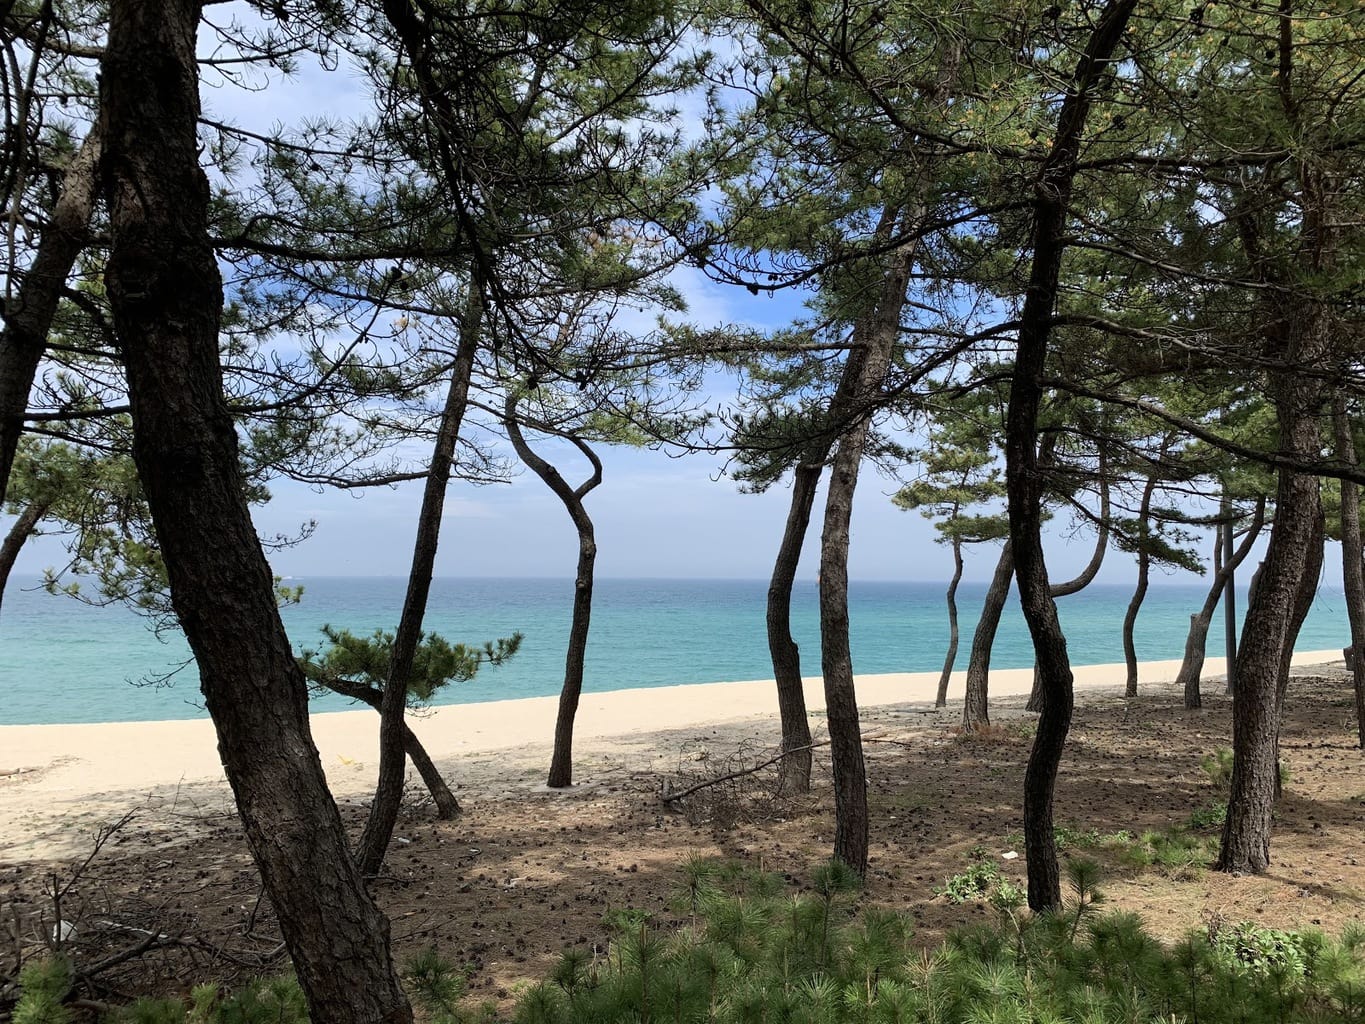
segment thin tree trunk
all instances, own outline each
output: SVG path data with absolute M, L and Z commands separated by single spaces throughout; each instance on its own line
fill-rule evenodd
M 1149 547 L 1151 504 L 1156 484 L 1156 476 L 1148 476 L 1140 502 L 1138 520 L 1138 579 L 1123 622 L 1122 632 L 1126 666 L 1126 678 L 1125 695 L 1130 698 L 1138 696 L 1138 660 L 1134 636 L 1136 622 L 1149 586 L 1151 558 Z
M 1341 540 L 1345 597 L 1351 634 L 1352 666 L 1359 746 L 1365 750 L 1365 551 L 1362 547 L 1359 488 L 1355 482 L 1343 479 L 1341 483 Z M 1334 405 L 1334 426 L 1337 460 L 1353 468 L 1359 464 L 1349 418 L 1345 394 L 1338 396 Z
M 307 685 L 279 616 L 271 573 L 251 522 L 242 479 L 236 431 L 224 397 L 218 347 L 223 288 L 208 232 L 209 182 L 198 165 L 196 32 L 201 11 L 199 0 L 113 0 L 101 73 L 100 126 L 107 147 L 101 170 L 111 239 L 105 281 L 126 369 L 133 426 L 133 452 L 167 570 L 173 605 L 199 666 L 202 691 L 217 732 L 220 753 L 245 830 L 314 1020 L 337 1024 L 406 1024 L 412 1016 L 389 955 L 387 921 L 367 894 L 354 863 L 309 730 Z
M 32 502 L 24 507 L 10 528 L 0 546 L 0 604 L 2 604 L 5 590 L 14 565 L 24 544 L 33 533 L 50 506 L 47 502 Z
M 1307 551 L 1307 559 L 1297 590 L 1285 646 L 1281 654 L 1276 691 L 1276 717 L 1274 795 L 1277 801 L 1282 795 L 1282 784 L 1280 766 L 1280 729 L 1282 724 L 1284 705 L 1290 679 L 1292 657 L 1297 638 L 1310 611 L 1317 592 L 1324 561 L 1325 520 L 1320 506 Z
M 571 487 L 555 467 L 535 453 L 526 441 L 517 416 L 517 395 L 509 389 L 504 406 L 504 422 L 517 456 L 561 499 L 576 529 L 579 545 L 572 616 L 564 679 L 561 691 L 555 730 L 554 745 L 547 783 L 552 789 L 572 786 L 572 748 L 575 717 L 582 689 L 586 651 L 590 627 L 596 549 L 594 527 L 582 500 L 602 482 L 602 463 L 594 452 L 581 438 L 554 432 L 572 442 L 592 466 L 592 476 L 577 488 Z
M 404 747 L 407 756 L 417 770 L 436 806 L 438 820 L 452 820 L 461 813 L 461 806 L 420 741 L 405 720 L 404 725 Z M 351 685 L 339 680 L 328 680 L 324 685 L 340 695 L 363 702 L 377 711 L 382 711 L 382 688 L 361 685 Z
M 952 549 L 954 561 L 954 573 L 947 590 L 946 599 L 950 629 L 950 639 L 937 689 L 936 700 L 936 707 L 946 707 L 949 684 L 959 644 L 960 636 L 956 595 L 964 568 L 961 539 L 955 535 L 952 540 Z
M 832 757 L 836 823 L 834 857 L 862 875 L 866 872 L 868 849 L 868 818 L 865 768 L 849 641 L 847 565 L 852 504 L 871 422 L 896 340 L 917 245 L 912 241 L 896 249 L 885 272 L 877 304 L 867 322 L 858 325 L 865 356 L 853 395 L 854 420 L 840 437 L 828 484 L 821 547 L 819 595 L 823 674 Z
M 475 356 L 480 343 L 483 306 L 478 275 L 471 272 L 459 330 L 460 334 L 425 484 L 404 603 L 392 646 L 388 677 L 385 682 L 380 725 L 380 761 L 376 791 L 358 848 L 357 859 L 361 872 L 368 878 L 379 873 L 400 810 L 405 774 L 405 722 L 409 681 L 421 635 L 438 546 L 444 503 L 466 407 Z
M 968 731 L 978 729 L 989 724 L 988 703 L 989 670 L 994 640 L 1003 609 L 1007 601 L 1014 572 L 1012 544 L 1007 540 L 1003 546 L 990 584 L 984 598 L 982 611 L 974 635 L 967 674 L 964 704 L 963 729 Z
M 4 310 L 4 326 L 0 333 L 0 497 L 6 493 L 23 425 L 29 395 L 67 279 L 87 239 L 89 222 L 98 192 L 97 168 L 101 157 L 101 132 L 98 124 L 91 129 L 62 177 L 62 192 L 53 209 L 49 222 L 43 227 L 33 263 L 24 274 L 13 299 Z
M 767 639 L 774 671 L 782 733 L 781 750 L 785 754 L 779 770 L 779 788 L 782 793 L 795 794 L 809 792 L 812 766 L 811 735 L 803 688 L 799 649 L 791 633 L 790 622 L 792 589 L 820 478 L 829 446 L 824 444 L 818 462 L 801 461 L 794 469 L 790 507 L 768 589 L 766 612 Z
M 1176 682 L 1183 690 L 1186 709 L 1199 709 L 1202 705 L 1200 683 L 1206 648 L 1208 631 L 1221 596 L 1229 578 L 1248 556 L 1264 525 L 1266 501 L 1262 496 L 1258 501 L 1251 523 L 1238 546 L 1229 559 L 1222 551 L 1222 530 L 1218 533 L 1215 543 L 1215 573 L 1204 602 L 1199 611 L 1191 616 L 1191 623 L 1181 667 Z
M 1022 608 L 1032 636 L 1045 698 L 1024 784 L 1024 824 L 1029 906 L 1037 912 L 1061 905 L 1060 875 L 1053 826 L 1053 792 L 1073 710 L 1073 683 L 1066 646 L 1049 586 L 1041 536 L 1043 483 L 1038 470 L 1037 421 L 1043 390 L 1043 376 L 1065 242 L 1064 235 L 1082 133 L 1090 110 L 1092 90 L 1104 75 L 1136 4 L 1136 0 L 1110 0 L 1101 12 L 1059 111 L 1055 141 L 1036 181 L 1030 279 L 1021 314 L 1017 351 L 1006 426 L 1006 471 L 1010 528 Z

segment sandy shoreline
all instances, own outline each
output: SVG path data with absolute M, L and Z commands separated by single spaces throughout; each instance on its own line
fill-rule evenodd
M 211 722 L 206 719 L 125 723 L 0 726 L 0 858 L 0 862 L 62 855 L 96 824 L 139 806 L 172 811 L 216 812 L 226 808 L 229 795 L 218 756 Z M 748 723 L 765 726 L 775 715 L 772 680 L 623 690 L 583 696 L 577 719 L 576 756 L 585 767 L 578 776 L 588 782 L 620 751 L 644 734 Z M 503 790 L 512 777 L 524 785 L 547 760 L 558 698 L 544 697 L 439 707 L 412 722 L 435 762 L 467 793 L 495 779 Z M 334 793 L 341 801 L 368 797 L 377 757 L 377 716 L 370 709 L 314 714 L 313 733 Z M 857 677 L 858 699 L 862 707 L 932 703 L 939 673 L 892 673 Z M 1074 668 L 1078 694 L 1121 686 L 1125 668 L 1119 663 Z M 1002 697 L 1029 693 L 1032 670 L 992 671 L 991 695 Z M 1170 682 L 1179 670 L 1178 660 L 1142 663 L 1140 684 Z M 807 706 L 816 714 L 825 707 L 820 678 L 806 679 Z M 1295 665 L 1340 661 L 1339 650 L 1296 653 Z M 1208 680 L 1226 671 L 1223 659 L 1209 658 L 1203 672 Z M 949 696 L 960 703 L 966 673 L 955 673 Z

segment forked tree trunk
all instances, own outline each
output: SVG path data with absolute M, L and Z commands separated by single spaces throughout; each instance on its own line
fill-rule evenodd
M 1341 543 L 1343 563 L 1343 580 L 1351 637 L 1353 687 L 1355 697 L 1358 743 L 1365 750 L 1365 562 L 1360 521 L 1359 485 L 1344 478 L 1341 482 Z M 1337 460 L 1348 466 L 1357 467 L 1358 461 L 1345 395 L 1339 395 L 1334 404 L 1334 429 Z
M 1008 540 L 1004 544 L 983 602 L 982 610 L 974 635 L 967 672 L 962 729 L 971 731 L 989 724 L 988 699 L 989 672 L 994 640 L 1003 609 L 1007 601 L 1014 572 L 1013 547 Z
M 379 874 L 399 814 L 406 771 L 405 716 L 410 678 L 422 630 L 439 542 L 444 504 L 468 399 L 474 361 L 480 342 L 483 305 L 478 274 L 471 273 L 459 328 L 460 334 L 423 492 L 404 603 L 391 648 L 390 663 L 380 710 L 380 761 L 375 794 L 357 852 L 358 867 L 367 878 Z
M 1200 684 L 1206 649 L 1208 631 L 1220 599 L 1229 578 L 1248 556 L 1264 525 L 1266 501 L 1262 496 L 1258 501 L 1250 524 L 1230 559 L 1222 549 L 1224 532 L 1219 529 L 1215 542 L 1215 572 L 1204 602 L 1199 611 L 1192 615 L 1182 663 L 1175 683 L 1183 689 L 1185 708 L 1192 710 L 1202 707 Z
M 4 310 L 4 325 L 0 333 L 0 499 L 6 492 L 16 454 L 30 392 L 67 279 L 87 239 L 89 222 L 98 192 L 97 168 L 101 158 L 102 136 L 98 124 L 92 127 L 62 177 L 62 190 L 47 224 L 42 228 L 33 262 L 22 276 L 13 297 Z
M 937 689 L 936 700 L 936 707 L 946 707 L 949 684 L 959 644 L 960 635 L 956 594 L 963 574 L 964 564 L 961 538 L 954 536 L 952 540 L 952 550 L 954 562 L 954 572 L 946 594 L 946 600 L 950 629 L 950 639 Z
M 1064 234 L 1081 139 L 1096 85 L 1104 75 L 1138 0 L 1109 0 L 1099 17 L 1059 111 L 1054 144 L 1043 164 L 1034 187 L 1034 218 L 1029 285 L 1021 312 L 1017 351 L 1006 424 L 1006 472 L 1010 529 L 1022 608 L 1032 636 L 1044 700 L 1024 785 L 1024 824 L 1029 908 L 1039 912 L 1061 905 L 1060 877 L 1053 825 L 1053 792 L 1073 710 L 1073 683 L 1065 642 L 1049 586 L 1041 537 L 1043 484 L 1038 469 L 1037 424 L 1051 324 L 1065 244 Z
M 250 844 L 314 1020 L 337 1024 L 407 1024 L 412 1015 L 390 958 L 387 921 L 364 890 L 310 734 L 307 685 L 279 616 L 271 572 L 249 518 L 235 428 L 224 397 L 218 350 L 222 286 L 208 231 L 209 184 L 198 163 L 196 31 L 202 7 L 197 0 L 113 0 L 101 73 L 100 120 L 107 151 L 101 167 L 111 240 L 105 282 L 126 370 L 133 426 L 133 452 L 167 570 L 173 605 L 198 664 L 204 698 L 218 734 L 219 751 Z
M 460 804 L 418 738 L 405 721 L 404 726 L 404 746 L 407 756 L 420 775 L 437 809 L 437 818 L 443 820 L 452 820 L 461 813 Z M 335 692 L 348 698 L 361 701 L 377 711 L 382 709 L 382 688 L 350 683 L 340 680 L 330 679 L 323 684 Z
M 572 752 L 575 717 L 582 691 L 586 650 L 590 629 L 596 548 L 594 526 L 582 500 L 602 482 L 602 465 L 595 452 L 581 438 L 552 431 L 570 441 L 589 462 L 593 470 L 588 480 L 576 488 L 571 487 L 555 467 L 539 456 L 526 441 L 518 419 L 516 394 L 509 390 L 504 403 L 504 424 L 517 455 L 561 500 L 576 529 L 579 545 L 571 625 L 547 785 L 552 788 L 567 788 L 573 782 Z
M 1292 657 L 1297 639 L 1315 600 L 1324 560 L 1325 520 L 1320 506 L 1307 552 L 1307 559 L 1296 594 L 1285 647 L 1281 655 L 1276 692 L 1276 719 L 1274 795 L 1277 800 L 1282 796 L 1282 783 L 1280 767 L 1280 729 L 1282 725 L 1285 700 L 1290 679 Z
M 1138 660 L 1134 636 L 1136 622 L 1149 586 L 1151 558 L 1149 547 L 1151 504 L 1156 484 L 1156 476 L 1148 477 L 1140 503 L 1138 519 L 1138 577 L 1134 592 L 1126 611 L 1122 629 L 1126 666 L 1125 695 L 1130 698 L 1138 696 Z
M 800 557 L 823 467 L 821 463 L 828 453 L 828 445 L 821 445 L 819 460 L 813 463 L 802 461 L 794 469 L 790 506 L 768 590 L 766 612 L 766 631 L 776 685 L 781 726 L 781 750 L 784 754 L 779 771 L 779 791 L 788 795 L 809 792 L 812 766 L 811 735 L 803 688 L 799 648 L 791 634 L 791 606 L 792 592 Z

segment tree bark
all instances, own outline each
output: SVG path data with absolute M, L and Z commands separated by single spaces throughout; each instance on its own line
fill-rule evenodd
M 46 513 L 49 506 L 46 502 L 32 502 L 24 507 L 8 531 L 0 547 L 0 605 L 2 605 L 4 593 L 13 567 L 24 544 L 35 531 L 38 524 Z
M 399 624 L 395 634 L 380 715 L 380 761 L 376 791 L 356 855 L 360 869 L 367 878 L 379 873 L 401 806 L 406 760 L 404 716 L 407 708 L 408 685 L 421 635 L 438 546 L 446 491 L 451 477 L 459 435 L 468 404 L 468 396 L 475 357 L 480 343 L 483 306 L 478 275 L 471 273 L 449 385 L 425 482 L 407 588 Z
M 974 635 L 967 674 L 962 728 L 968 731 L 978 729 L 989 724 L 988 701 L 989 670 L 994 640 L 1003 609 L 1007 601 L 1014 570 L 1012 546 L 1008 540 L 1004 544 L 984 600 L 981 614 Z
M 224 397 L 218 349 L 222 286 L 208 231 L 209 182 L 198 165 L 196 32 L 201 6 L 198 0 L 115 0 L 110 6 L 108 40 L 101 70 L 100 127 L 106 150 L 101 166 L 111 243 L 106 272 L 107 291 L 126 367 L 133 426 L 133 451 L 166 566 L 175 610 L 200 668 L 201 687 L 218 735 L 219 749 L 240 815 L 314 1020 L 337 1024 L 406 1024 L 412 1017 L 389 954 L 387 922 L 364 890 L 309 732 L 307 686 L 280 619 L 270 570 L 250 520 L 234 425 Z
M 946 707 L 949 684 L 959 644 L 960 635 L 956 594 L 963 574 L 964 564 L 961 538 L 954 536 L 952 542 L 952 550 L 954 561 L 954 572 L 946 594 L 946 599 L 950 629 L 950 639 L 937 689 L 936 700 L 936 707 Z
M 1061 905 L 1060 875 L 1053 826 L 1052 802 L 1056 779 L 1073 711 L 1073 683 L 1066 646 L 1049 586 L 1041 536 L 1043 482 L 1038 467 L 1037 432 L 1038 412 L 1044 389 L 1042 381 L 1065 244 L 1064 234 L 1082 134 L 1091 106 L 1092 91 L 1105 72 L 1138 0 L 1110 0 L 1101 12 L 1059 111 L 1055 142 L 1036 179 L 1030 279 L 1020 318 L 1019 336 L 1006 425 L 1006 473 L 1011 538 L 1023 612 L 1032 636 L 1044 700 L 1034 744 L 1025 774 L 1024 823 L 1029 906 L 1037 912 Z
M 1126 666 L 1125 695 L 1130 698 L 1138 696 L 1138 661 L 1134 637 L 1135 625 L 1149 586 L 1151 557 L 1147 542 L 1150 534 L 1151 505 L 1156 483 L 1156 476 L 1148 476 L 1140 502 L 1138 518 L 1138 540 L 1139 546 L 1137 563 L 1138 577 L 1134 592 L 1126 611 L 1122 629 Z
M 1263 496 L 1258 501 L 1251 523 L 1230 559 L 1226 552 L 1219 558 L 1223 537 L 1220 530 L 1215 549 L 1215 574 L 1204 602 L 1198 612 L 1192 615 L 1181 667 L 1176 682 L 1183 690 L 1186 709 L 1199 709 L 1202 705 L 1200 683 L 1206 648 L 1207 634 L 1219 601 L 1228 579 L 1248 556 L 1264 525 L 1266 503 Z
M 6 492 L 24 422 L 30 392 L 68 276 L 87 240 L 89 222 L 98 192 L 97 167 L 101 158 L 102 138 L 98 124 L 90 130 L 63 176 L 62 192 L 53 209 L 49 222 L 42 229 L 34 259 L 21 281 L 13 301 L 4 311 L 4 326 L 0 333 L 0 498 Z
M 1342 479 L 1341 484 L 1341 542 L 1343 565 L 1343 580 L 1351 637 L 1353 686 L 1355 698 L 1358 738 L 1358 745 L 1365 750 L 1365 551 L 1362 546 L 1359 488 L 1353 481 Z M 1335 444 L 1338 461 L 1353 467 L 1359 465 L 1345 395 L 1338 395 L 1334 405 L 1334 422 Z
M 781 750 L 784 754 L 779 771 L 779 788 L 781 793 L 796 794 L 809 792 L 813 758 L 810 727 L 804 696 L 799 649 L 791 633 L 790 622 L 792 590 L 828 446 L 824 444 L 819 461 L 802 461 L 794 469 L 790 507 L 768 589 L 766 612 L 766 631 L 776 685 L 781 726 Z
M 416 735 L 405 721 L 404 726 L 404 745 L 406 754 L 421 777 L 436 806 L 438 820 L 452 820 L 461 813 L 461 806 Z M 377 711 L 382 711 L 383 689 L 364 685 L 351 685 L 341 680 L 326 680 L 324 685 L 340 695 L 363 702 Z
M 1297 588 L 1285 646 L 1281 653 L 1276 689 L 1276 714 L 1274 796 L 1277 801 L 1282 795 L 1282 782 L 1280 768 L 1280 730 L 1283 719 L 1283 709 L 1290 679 L 1292 657 L 1297 639 L 1315 598 L 1324 562 L 1325 520 L 1320 504 L 1308 547 L 1305 565 Z
M 555 467 L 535 453 L 526 441 L 517 416 L 517 396 L 509 389 L 504 406 L 504 421 L 509 437 L 518 456 L 561 500 L 576 529 L 579 546 L 570 634 L 566 655 L 565 675 L 561 691 L 555 730 L 554 745 L 547 784 L 551 789 L 572 786 L 572 749 L 575 717 L 582 689 L 586 651 L 590 628 L 596 548 L 594 526 L 582 500 L 602 482 L 602 465 L 595 452 L 581 438 L 563 434 L 588 460 L 592 468 L 592 476 L 577 488 L 571 487 Z

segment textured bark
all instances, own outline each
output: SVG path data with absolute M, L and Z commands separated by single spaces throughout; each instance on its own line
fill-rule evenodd
M 1150 535 L 1150 521 L 1151 505 L 1156 483 L 1156 476 L 1150 476 L 1145 484 L 1139 507 L 1138 522 L 1139 546 L 1137 563 L 1138 577 L 1134 592 L 1126 611 L 1122 629 L 1126 666 L 1125 696 L 1130 697 L 1138 696 L 1138 660 L 1134 637 L 1135 625 L 1149 586 L 1151 557 L 1147 542 Z
M 882 387 L 897 337 L 907 288 L 915 260 L 916 245 L 908 242 L 891 254 L 874 310 L 855 332 L 855 340 L 865 352 L 853 395 L 854 419 L 840 437 L 828 483 L 821 546 L 819 595 L 823 674 L 832 757 L 836 823 L 834 856 L 862 875 L 867 870 L 868 823 L 865 767 L 849 640 L 847 566 L 852 505 L 876 399 Z
M 32 385 L 67 278 L 87 240 L 88 226 L 98 192 L 97 168 L 101 154 L 101 133 L 98 125 L 90 131 L 63 176 L 62 192 L 47 224 L 42 227 L 33 263 L 23 275 L 12 302 L 4 309 L 4 326 L 0 333 L 0 497 L 6 493 Z
M 405 598 L 394 640 L 380 713 L 380 761 L 376 791 L 356 855 L 360 869 L 367 878 L 379 873 L 400 810 L 405 774 L 405 722 L 409 681 L 421 635 L 439 541 L 445 496 L 451 475 L 461 426 L 468 407 L 468 395 L 475 356 L 479 346 L 482 304 L 477 275 L 471 275 L 460 327 L 460 335 L 423 492 Z
M 768 590 L 766 612 L 766 631 L 776 684 L 781 728 L 781 750 L 785 754 L 779 770 L 779 791 L 793 794 L 809 792 L 812 766 L 811 734 L 804 696 L 799 649 L 790 631 L 791 594 L 823 467 L 821 463 L 829 451 L 826 444 L 815 464 L 804 461 L 795 466 L 789 510 Z
M 1054 835 L 1052 805 L 1056 779 L 1073 711 L 1073 682 L 1065 642 L 1049 586 L 1041 536 L 1043 482 L 1038 468 L 1037 427 L 1052 314 L 1057 295 L 1066 223 L 1081 137 L 1090 108 L 1092 91 L 1105 72 L 1137 0 L 1110 0 L 1101 12 L 1059 111 L 1055 142 L 1036 180 L 1030 278 L 1020 320 L 1017 352 L 1006 424 L 1006 473 L 1010 530 L 1022 608 L 1032 636 L 1044 700 L 1034 744 L 1025 774 L 1024 824 L 1029 906 L 1037 912 L 1061 905 L 1060 876 Z
M 1215 573 L 1204 602 L 1199 611 L 1192 615 L 1182 663 L 1176 682 L 1183 690 L 1186 708 L 1192 710 L 1202 707 L 1200 683 L 1205 656 L 1208 631 L 1225 585 L 1249 554 L 1263 527 L 1265 516 L 1265 498 L 1260 498 L 1251 522 L 1230 559 L 1222 551 L 1223 540 L 1221 530 L 1215 546 Z
M 428 790 L 437 809 L 437 817 L 442 820 L 452 820 L 461 813 L 461 806 L 418 738 L 405 721 L 404 745 L 407 756 L 417 770 Z M 358 684 L 333 679 L 326 681 L 325 685 L 338 694 L 364 703 L 377 711 L 382 711 L 383 692 L 382 688 Z
M 1014 570 L 1012 546 L 1007 540 L 1003 547 L 983 602 L 983 607 L 974 635 L 967 674 L 964 704 L 963 730 L 973 730 L 989 724 L 988 701 L 989 669 L 994 640 L 1002 612 L 1008 597 Z
M 1359 746 L 1365 750 L 1365 560 L 1360 522 L 1359 486 L 1344 478 L 1341 482 L 1341 540 L 1344 590 L 1351 635 L 1352 667 Z M 1358 465 L 1345 396 L 1339 396 L 1334 405 L 1334 428 L 1336 452 L 1339 461 L 1353 467 Z
M 946 600 L 950 629 L 950 639 L 936 693 L 936 707 L 946 707 L 949 684 L 959 644 L 960 634 L 956 594 L 963 574 L 964 564 L 961 538 L 953 537 L 952 550 L 954 561 L 954 572 L 946 594 Z
M 1309 542 L 1305 564 L 1296 592 L 1285 645 L 1281 655 L 1276 687 L 1276 715 L 1274 796 L 1277 800 L 1282 796 L 1279 744 L 1284 705 L 1290 679 L 1291 662 L 1295 644 L 1316 596 L 1324 561 L 1325 524 L 1323 512 L 1320 505 Z
M 2 604 L 9 577 L 23 545 L 34 532 L 49 507 L 45 502 L 33 502 L 24 507 L 0 543 L 0 604 Z
M 575 717 L 582 689 L 586 651 L 590 628 L 596 549 L 594 526 L 582 500 L 602 482 L 602 465 L 594 451 L 582 440 L 571 435 L 567 437 L 588 460 L 593 469 L 589 479 L 576 488 L 570 486 L 556 468 L 538 455 L 526 441 L 517 416 L 517 397 L 509 391 L 504 406 L 504 422 L 517 456 L 560 498 L 574 525 L 579 544 L 572 615 L 564 678 L 559 701 L 552 756 L 547 783 L 552 789 L 572 786 L 572 748 Z
M 202 691 L 217 732 L 220 754 L 252 849 L 314 1019 L 335 1024 L 406 1024 L 412 1016 L 390 959 L 387 922 L 364 890 L 309 732 L 307 687 L 280 619 L 270 570 L 250 521 L 233 422 L 225 401 L 217 347 L 223 288 L 208 233 L 209 184 L 198 163 L 195 39 L 201 5 L 195 0 L 116 0 L 110 6 L 107 48 L 101 70 L 100 117 L 105 147 L 102 174 L 111 241 L 105 282 L 125 363 L 133 425 L 133 452 L 166 566 L 174 608 L 199 666 Z

